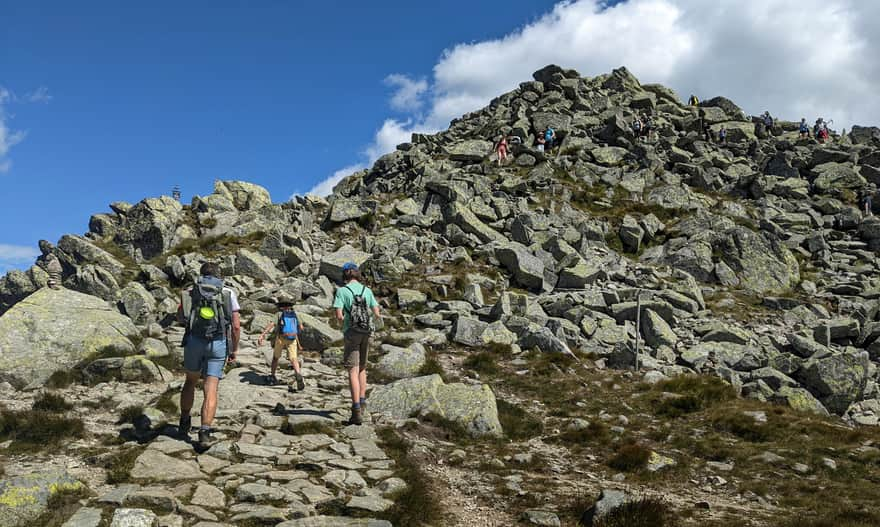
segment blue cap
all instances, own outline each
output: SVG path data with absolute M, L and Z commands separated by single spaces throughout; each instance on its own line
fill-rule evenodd
M 359 268 L 358 267 L 355 263 L 351 262 L 346 262 L 348 263 L 343 264 L 342 269 L 343 271 L 352 270 L 356 270 Z

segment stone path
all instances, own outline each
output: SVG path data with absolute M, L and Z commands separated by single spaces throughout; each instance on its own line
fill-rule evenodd
M 302 393 L 290 393 L 286 385 L 267 386 L 262 377 L 269 371 L 257 349 L 245 347 L 240 354 L 240 366 L 230 371 L 220 385 L 220 399 L 216 423 L 218 443 L 202 453 L 193 443 L 195 432 L 188 442 L 162 434 L 148 444 L 138 457 L 131 472 L 131 483 L 106 488 L 73 516 L 63 527 L 97 527 L 103 519 L 113 527 L 276 525 L 282 527 L 391 527 L 388 521 L 369 519 L 394 505 L 390 498 L 406 486 L 402 479 L 395 477 L 394 461 L 382 450 L 373 425 L 354 426 L 346 424 L 350 414 L 346 382 L 341 372 L 317 362 L 305 362 L 306 388 Z M 287 383 L 293 380 L 292 370 L 280 370 L 279 378 Z

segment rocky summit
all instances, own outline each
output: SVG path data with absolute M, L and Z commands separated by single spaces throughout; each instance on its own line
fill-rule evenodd
M 421 134 L 338 184 L 328 199 L 308 195 L 275 204 L 266 189 L 243 181 L 217 181 L 213 193 L 184 205 L 168 196 L 115 204 L 91 217 L 87 233 L 41 243 L 42 257 L 27 271 L 12 271 L 0 280 L 0 519 L 5 526 L 379 526 L 601 525 L 800 526 L 880 524 L 880 276 L 880 221 L 871 210 L 880 182 L 880 129 L 855 126 L 821 143 L 799 133 L 798 123 L 776 119 L 771 127 L 722 96 L 689 106 L 665 86 L 641 83 L 624 68 L 592 78 L 549 65 L 514 89 L 434 135 Z M 205 449 L 176 433 L 183 373 L 178 298 L 205 262 L 216 263 L 241 301 L 242 349 L 221 384 L 215 444 Z M 346 261 L 358 263 L 384 308 L 372 344 L 364 425 L 348 425 L 349 406 L 339 330 L 328 311 Z M 281 297 L 292 299 L 304 327 L 301 356 L 306 387 L 299 392 L 284 357 L 278 385 L 266 382 L 272 351 L 257 344 Z M 499 159 L 494 145 L 508 137 L 508 159 Z M 638 133 L 632 122 L 649 116 L 650 133 Z M 539 141 L 549 127 L 556 131 L 552 144 Z M 60 263 L 60 287 L 47 287 Z

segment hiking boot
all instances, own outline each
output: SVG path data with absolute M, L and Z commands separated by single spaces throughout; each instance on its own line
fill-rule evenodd
M 216 440 L 213 435 L 213 430 L 209 429 L 201 428 L 198 433 L 198 443 L 203 447 L 209 447 L 214 444 Z
M 183 437 L 188 436 L 191 429 L 191 416 L 189 415 L 184 416 L 182 415 L 179 420 L 178 431 L 179 436 Z
M 303 391 L 305 387 L 303 376 L 300 374 L 296 374 L 296 378 L 297 390 L 299 391 Z
M 352 414 L 349 423 L 353 425 L 362 425 L 362 418 L 361 409 L 358 407 L 352 407 Z
M 279 384 L 279 382 L 276 376 L 274 375 L 267 375 L 265 378 L 266 383 L 271 386 L 274 386 Z

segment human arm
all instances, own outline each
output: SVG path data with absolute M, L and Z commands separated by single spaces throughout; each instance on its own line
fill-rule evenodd
M 232 349 L 229 355 L 229 360 L 235 360 L 239 345 L 241 332 L 240 321 L 240 315 L 238 311 L 232 313 L 231 322 L 231 331 Z
M 258 346 L 262 346 L 266 335 L 275 327 L 275 323 L 273 322 L 267 325 L 260 335 L 258 339 Z

